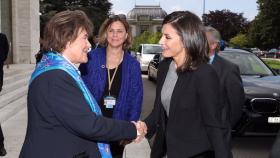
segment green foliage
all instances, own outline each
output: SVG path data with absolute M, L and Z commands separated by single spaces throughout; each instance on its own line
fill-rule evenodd
M 94 34 L 97 34 L 99 28 L 103 22 L 108 16 L 110 13 L 111 8 L 112 4 L 107 0 L 40 0 L 40 14 L 41 12 L 40 21 L 40 27 L 42 31 L 44 27 L 49 18 L 51 17 L 58 12 L 66 10 L 81 10 L 85 12 L 92 21 L 94 25 L 95 29 L 94 30 Z
M 230 39 L 230 45 L 236 47 L 249 47 L 249 43 L 248 38 L 246 34 L 239 34 L 234 37 Z
M 255 45 L 263 49 L 278 48 L 280 45 L 280 15 L 280 1 L 278 0 L 257 0 L 257 2 L 259 6 L 259 12 L 255 19 L 252 23 L 251 27 L 249 31 L 249 38 L 253 45 Z
M 265 63 L 269 65 L 269 67 L 273 68 L 274 69 L 280 69 L 280 61 L 271 59 L 263 59 Z
M 157 44 L 159 42 L 161 35 L 161 33 L 159 32 L 152 33 L 147 31 L 143 32 L 142 34 L 137 37 L 135 37 L 133 42 L 131 50 L 132 49 L 133 51 L 137 51 L 138 46 L 143 43 L 148 44 Z
M 246 18 L 243 17 L 243 13 L 234 13 L 229 10 L 218 10 L 214 11 L 210 11 L 210 13 L 209 14 L 205 14 L 202 16 L 202 20 L 204 24 L 204 25 L 208 26 L 208 25 L 213 27 L 217 29 L 220 33 L 223 39 L 227 41 L 238 34 L 239 33 L 245 33 L 248 31 L 249 23 Z

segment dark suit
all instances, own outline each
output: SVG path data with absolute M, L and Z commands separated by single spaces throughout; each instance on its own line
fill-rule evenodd
M 240 75 L 239 67 L 236 65 L 222 58 L 218 55 L 216 54 L 212 63 L 212 65 L 215 70 L 216 71 L 219 78 L 220 86 L 221 102 L 223 106 L 222 121 L 223 119 L 224 123 L 228 128 L 225 129 L 224 132 L 227 142 L 228 147 L 231 148 L 231 127 L 232 127 L 237 123 L 240 118 L 242 114 L 242 107 L 244 104 L 245 99 L 244 98 L 244 92 Z
M 228 158 L 231 152 L 226 147 L 222 132 L 223 125 L 221 118 L 221 112 L 222 108 L 219 102 L 219 91 L 215 91 L 219 85 L 218 78 L 214 69 L 208 64 L 201 64 L 196 71 L 189 71 L 178 74 L 178 78 L 172 94 L 169 113 L 169 117 L 166 116 L 165 111 L 161 102 L 161 90 L 167 74 L 171 60 L 172 59 L 165 59 L 159 64 L 158 75 L 155 104 L 154 103 L 154 108 L 149 116 L 145 119 L 148 129 L 148 137 L 156 131 L 156 134 L 151 153 L 151 158 L 161 158 L 167 151 L 167 158 L 191 158 L 205 157 Z
M 3 82 L 3 69 L 4 61 L 6 60 L 9 50 L 9 45 L 6 35 L 2 33 L 0 33 L 0 91 L 2 90 Z
M 2 33 L 0 33 L 0 92 L 1 92 L 3 85 L 3 80 L 4 70 L 3 72 L 4 61 L 6 60 L 9 50 L 9 45 L 6 35 Z M 0 148 L 3 147 L 4 147 L 4 137 L 1 126 L 0 124 Z
M 245 98 L 244 91 L 241 78 L 240 75 L 240 71 L 238 66 L 222 58 L 218 55 L 215 55 L 215 57 L 212 64 L 214 69 L 215 69 L 219 78 L 220 84 L 220 88 L 222 96 L 222 103 L 226 108 L 227 114 L 225 119 L 228 120 L 232 128 L 238 122 L 242 114 L 242 107 L 244 104 Z
M 136 127 L 131 123 L 123 121 L 118 121 L 95 115 L 91 110 L 86 101 L 81 91 L 74 80 L 65 72 L 61 70 L 51 70 L 40 75 L 33 81 L 29 87 L 28 96 L 28 124 L 26 136 L 19 158 L 101 158 L 97 145 L 97 142 L 104 141 L 113 141 L 123 139 L 134 139 L 136 136 Z

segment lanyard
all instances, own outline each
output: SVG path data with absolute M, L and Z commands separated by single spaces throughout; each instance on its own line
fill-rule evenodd
M 110 97 L 110 92 L 113 81 L 115 77 L 116 73 L 118 69 L 118 67 L 119 65 L 115 68 L 113 75 L 111 80 L 110 72 L 109 68 L 107 68 L 108 82 L 108 89 L 109 95 Z M 124 51 L 123 53 L 119 63 L 120 64 L 122 62 L 124 54 Z
M 114 71 L 112 78 L 111 80 L 110 72 L 109 68 L 107 68 L 108 82 L 108 89 L 109 95 L 110 97 L 110 92 L 112 84 L 116 74 L 118 67 L 119 66 L 117 66 Z

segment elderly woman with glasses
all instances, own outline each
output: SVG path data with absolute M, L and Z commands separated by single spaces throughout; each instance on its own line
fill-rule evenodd
M 91 51 L 88 56 L 90 61 L 80 66 L 80 70 L 84 81 L 93 95 L 97 100 L 103 113 L 105 116 L 119 120 L 135 121 L 139 119 L 141 110 L 143 95 L 143 89 L 140 65 L 135 58 L 133 58 L 128 50 L 131 44 L 132 38 L 130 27 L 124 16 L 114 15 L 104 21 L 99 31 L 99 44 L 103 46 L 103 48 L 98 48 Z M 111 149 L 114 157 L 122 157 L 124 146 L 123 141 L 110 143 Z
M 125 139 L 135 139 L 137 134 L 136 124 L 124 121 L 119 121 L 103 117 L 100 108 L 83 81 L 75 64 L 84 63 L 88 61 L 87 54 L 91 46 L 88 40 L 89 33 L 92 32 L 92 24 L 83 11 L 63 11 L 52 17 L 46 26 L 44 32 L 44 38 L 42 44 L 42 48 L 44 52 L 42 59 L 36 66 L 36 68 L 31 77 L 28 93 L 28 125 L 25 139 L 19 158 L 112 158 L 108 144 L 103 142 Z M 137 131 L 141 134 L 142 131 Z

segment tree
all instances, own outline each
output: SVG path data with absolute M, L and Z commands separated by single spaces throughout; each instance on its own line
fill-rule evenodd
M 280 8 L 280 1 L 278 0 L 258 0 L 257 2 L 259 6 L 259 12 L 258 14 L 252 23 L 251 27 L 249 31 L 249 38 L 252 42 L 255 45 L 263 49 L 278 48 L 280 45 Z
M 242 47 L 240 48 L 244 47 L 248 47 L 249 45 L 249 43 L 248 38 L 246 34 L 238 34 L 238 35 L 230 39 L 230 45 L 233 45 L 235 47 Z
M 134 39 L 134 41 L 132 45 L 132 48 L 131 49 L 135 51 L 137 51 L 138 46 L 143 43 L 148 44 L 155 44 L 159 42 L 161 35 L 161 33 L 159 32 L 152 33 L 148 31 L 146 31 L 144 32 Z
M 230 10 L 222 10 L 220 11 L 218 10 L 214 11 L 210 11 L 210 13 L 208 14 L 204 14 L 202 17 L 202 18 L 204 25 L 208 26 L 208 25 L 213 27 L 217 29 L 221 34 L 222 38 L 227 41 L 231 38 L 235 36 L 239 33 L 246 33 L 248 29 L 249 23 L 246 18 L 243 17 L 243 13 L 239 13 L 239 14 L 231 12 Z
M 44 27 L 49 18 L 51 17 L 58 12 L 65 10 L 83 10 L 93 22 L 95 28 L 94 30 L 94 34 L 97 34 L 99 28 L 103 22 L 108 16 L 110 13 L 111 8 L 112 4 L 107 0 L 40 0 L 40 14 L 41 12 L 40 21 L 40 27 L 42 31 Z

